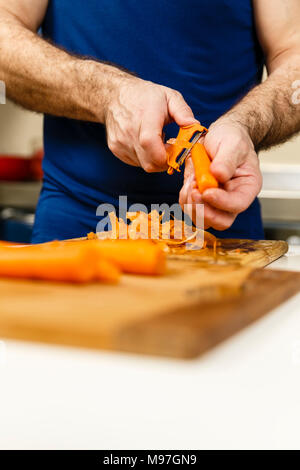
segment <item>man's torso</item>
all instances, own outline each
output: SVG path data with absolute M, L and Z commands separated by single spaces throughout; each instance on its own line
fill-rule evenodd
M 251 0 L 142 0 L 90 0 L 86 2 L 79 0 L 51 0 L 43 26 L 43 35 L 69 51 L 119 65 L 135 73 L 140 77 L 175 89 L 181 92 L 197 118 L 207 127 L 229 109 L 261 79 L 263 58 L 255 33 Z M 103 202 L 117 203 L 118 195 L 128 195 L 129 203 L 138 202 L 148 204 L 162 202 L 177 202 L 183 175 L 147 174 L 141 169 L 124 164 L 110 153 L 107 147 L 104 126 L 96 124 L 45 116 L 45 188 L 41 203 L 47 204 L 47 189 L 58 192 L 79 203 L 94 215 L 97 205 Z M 244 215 L 236 224 L 236 228 L 255 237 L 255 229 L 251 234 L 250 225 Z M 177 128 L 173 124 L 166 129 L 167 138 L 176 135 Z M 258 206 L 252 209 L 258 224 L 260 219 Z

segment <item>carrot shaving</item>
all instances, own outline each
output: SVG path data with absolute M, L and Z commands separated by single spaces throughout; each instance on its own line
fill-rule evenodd
M 151 240 L 155 243 L 160 245 L 164 251 L 169 251 L 173 247 L 190 244 L 190 248 L 199 250 L 208 248 L 212 248 L 215 258 L 217 254 L 217 238 L 208 232 L 200 230 L 193 226 L 189 226 L 183 221 L 171 217 L 170 220 L 163 222 L 163 215 L 154 210 L 148 214 L 144 212 L 127 212 L 126 217 L 129 222 L 128 224 L 122 219 L 118 219 L 113 212 L 109 214 L 112 230 L 105 232 L 100 232 L 96 234 L 88 234 L 88 240 L 96 238 L 103 240 L 113 240 L 120 239 L 137 240 L 144 239 Z

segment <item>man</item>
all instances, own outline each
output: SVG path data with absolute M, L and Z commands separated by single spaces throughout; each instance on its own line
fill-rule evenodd
M 83 235 L 96 227 L 96 207 L 105 201 L 117 205 L 119 195 L 128 195 L 128 203 L 175 203 L 180 193 L 180 202 L 203 203 L 205 208 L 205 227 L 216 231 L 219 236 L 249 238 L 263 238 L 263 232 L 257 195 L 261 187 L 261 177 L 256 151 L 283 142 L 300 130 L 300 106 L 295 98 L 295 87 L 300 79 L 300 0 L 142 0 L 51 0 L 0 0 L 0 79 L 6 82 L 8 97 L 27 108 L 45 114 L 45 136 L 44 183 L 37 211 L 33 242 Z M 202 195 L 195 189 L 192 162 L 187 161 L 184 184 L 180 174 L 171 177 L 166 174 L 166 153 L 162 137 L 163 127 L 172 122 L 180 126 L 191 124 L 197 120 L 210 129 L 204 143 L 213 161 L 210 169 L 222 185 L 219 189 L 209 189 Z M 178 128 L 173 125 L 166 127 L 167 137 L 176 136 Z M 260 85 L 264 62 L 270 77 Z M 42 37 L 36 33 L 41 27 Z

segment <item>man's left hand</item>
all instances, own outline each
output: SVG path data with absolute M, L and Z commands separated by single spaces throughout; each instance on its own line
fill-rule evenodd
M 213 228 L 220 231 L 226 230 L 232 225 L 238 214 L 246 210 L 251 204 L 262 188 L 262 177 L 259 167 L 259 161 L 252 141 L 245 127 L 227 118 L 221 118 L 212 125 L 203 142 L 212 160 L 211 171 L 221 185 L 218 189 L 208 189 L 201 195 L 197 188 L 192 160 L 188 157 L 185 167 L 184 184 L 180 193 L 179 201 L 182 207 L 186 204 L 204 204 L 204 229 Z

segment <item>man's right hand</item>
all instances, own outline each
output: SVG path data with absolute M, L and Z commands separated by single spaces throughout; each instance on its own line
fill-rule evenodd
M 194 123 L 195 119 L 191 110 L 179 92 L 138 78 L 114 66 L 74 56 L 46 41 L 36 34 L 47 10 L 48 0 L 0 0 L 0 79 L 6 83 L 7 96 L 24 107 L 42 113 L 73 119 L 106 124 L 108 146 L 114 155 L 128 164 L 142 167 L 147 172 L 162 171 L 166 169 L 166 149 L 163 142 L 162 135 L 164 125 L 174 121 L 180 126 L 188 125 Z
M 166 151 L 162 136 L 164 126 L 171 122 L 175 122 L 180 126 L 190 125 L 196 122 L 192 111 L 180 93 L 172 89 L 128 75 L 119 79 L 113 88 L 105 110 L 105 122 L 107 133 L 107 140 L 109 148 L 114 155 L 127 164 L 141 167 L 147 172 L 157 172 L 167 170 Z

